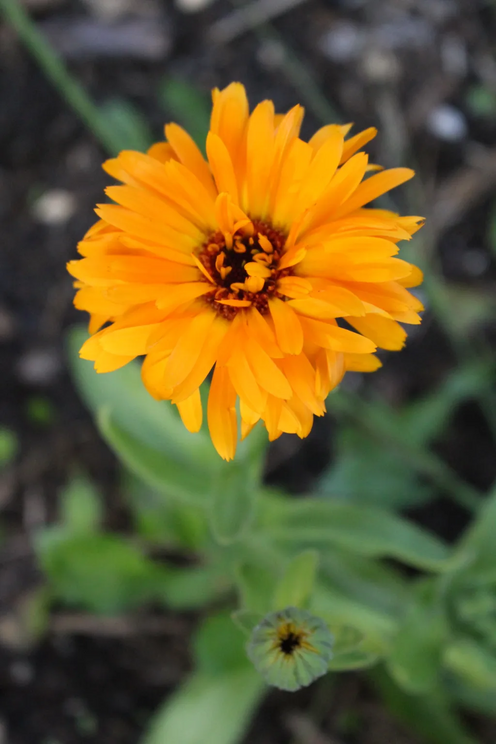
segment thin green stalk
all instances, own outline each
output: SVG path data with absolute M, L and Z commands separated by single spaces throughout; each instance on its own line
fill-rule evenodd
M 103 147 L 111 154 L 117 154 L 117 149 L 112 130 L 102 116 L 98 108 L 78 81 L 71 75 L 62 61 L 51 46 L 39 31 L 27 13 L 17 0 L 0 0 L 0 12 L 6 20 L 16 31 L 23 43 L 38 63 L 44 73 L 61 95 L 91 131 Z

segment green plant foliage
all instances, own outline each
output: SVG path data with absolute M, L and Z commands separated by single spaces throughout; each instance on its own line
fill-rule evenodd
M 0 427 L 0 468 L 4 467 L 10 463 L 14 458 L 18 449 L 18 444 L 17 435 L 9 429 L 5 427 Z
M 414 694 L 427 693 L 439 684 L 442 650 L 448 630 L 444 609 L 436 593 L 435 582 L 428 580 L 414 587 L 409 606 L 407 606 L 404 618 L 399 622 L 396 634 L 389 653 L 387 662 L 389 671 L 402 688 Z
M 258 613 L 262 616 L 268 612 L 272 605 L 273 597 L 277 586 L 278 576 L 275 566 L 265 565 L 261 562 L 257 562 L 254 560 L 250 562 L 239 563 L 235 568 L 235 581 L 240 597 L 240 604 L 242 609 L 254 613 Z
M 244 648 L 244 638 L 238 627 L 234 624 L 228 613 L 220 613 L 207 618 L 200 627 L 193 641 L 193 650 L 197 668 L 201 671 L 213 676 L 237 669 L 246 667 L 246 654 Z
M 267 534 L 276 541 L 285 544 L 302 544 L 327 545 L 332 543 L 339 547 L 364 556 L 373 557 L 391 557 L 417 567 L 436 571 L 448 568 L 450 554 L 446 546 L 431 534 L 407 521 L 398 517 L 383 509 L 314 498 L 308 498 L 283 504 L 274 502 L 271 506 L 270 524 L 266 525 Z
M 249 526 L 254 516 L 257 483 L 255 479 L 248 477 L 246 461 L 240 461 L 227 464 L 220 468 L 212 486 L 213 493 L 210 503 L 210 525 L 215 539 L 221 544 L 228 544 L 240 539 Z
M 82 476 L 77 476 L 68 484 L 61 494 L 60 505 L 60 512 L 61 520 L 67 532 L 74 534 L 94 532 L 99 528 L 102 520 L 102 504 L 98 493 L 88 479 Z
M 219 674 L 196 673 L 169 698 L 164 706 L 152 721 L 148 732 L 143 739 L 142 744 L 164 744 L 170 742 L 176 744 L 205 744 L 209 742 L 217 744 L 238 744 L 242 739 L 250 718 L 264 691 L 264 686 L 258 673 L 250 665 Z
M 496 523 L 496 494 L 492 492 L 481 507 L 470 486 L 462 482 L 428 449 L 447 427 L 454 410 L 464 401 L 490 391 L 493 372 L 491 360 L 457 368 L 433 394 L 395 412 L 378 401 L 366 403 L 356 420 L 349 421 L 338 436 L 337 462 L 319 483 L 319 493 L 295 499 L 262 486 L 262 472 L 267 439 L 261 426 L 242 442 L 234 462 L 223 463 L 213 451 L 205 426 L 198 435 L 187 434 L 173 405 L 153 401 L 141 386 L 139 363 L 109 375 L 95 375 L 91 365 L 76 358 L 85 332 L 74 331 L 71 340 L 71 362 L 76 381 L 105 438 L 127 469 L 122 486 L 141 540 L 187 558 L 187 564 L 155 563 L 129 539 L 101 532 L 101 504 L 90 483 L 78 477 L 62 496 L 60 525 L 44 530 L 38 538 L 38 556 L 48 578 L 51 595 L 60 601 L 98 612 L 123 612 L 150 601 L 177 610 L 208 609 L 193 643 L 195 671 L 157 716 L 144 743 L 203 744 L 204 740 L 236 744 L 244 735 L 245 723 L 264 691 L 262 679 L 285 690 L 296 690 L 326 673 L 369 669 L 390 708 L 428 743 L 474 744 L 456 716 L 456 706 L 491 714 L 496 700 L 496 563 L 493 546 Z M 442 540 L 393 510 L 427 501 L 440 489 L 455 489 L 457 498 L 476 510 L 475 517 L 456 545 L 448 547 Z M 353 397 L 339 393 L 332 397 L 337 411 L 351 413 L 355 404 Z M 308 643 L 285 651 L 298 627 Z M 211 614 L 221 601 L 222 613 Z M 258 671 L 248 665 L 247 655 Z
M 100 116 L 105 126 L 112 130 L 117 151 L 126 150 L 136 150 L 144 152 L 152 145 L 154 140 L 146 119 L 143 115 L 130 101 L 119 98 L 113 98 L 100 105 Z
M 105 614 L 116 614 L 136 606 L 153 598 L 160 578 L 158 568 L 131 545 L 115 535 L 105 534 L 73 534 L 57 528 L 47 528 L 43 534 L 39 535 L 36 542 L 38 556 L 41 566 L 49 578 L 55 595 L 69 605 L 80 606 L 93 612 Z
M 129 470 L 144 481 L 147 485 L 169 497 L 188 505 L 195 505 L 205 509 L 208 502 L 208 497 L 211 484 L 206 474 L 197 469 L 193 469 L 186 467 L 174 457 L 167 455 L 162 451 L 144 444 L 115 423 L 112 414 L 109 409 L 101 409 L 98 418 L 98 423 L 102 436 L 117 454 Z
M 445 692 L 439 688 L 430 691 L 428 695 L 412 695 L 405 692 L 395 684 L 392 680 L 382 669 L 377 669 L 371 676 L 376 686 L 380 691 L 390 710 L 427 744 L 479 744 L 465 730 Z
M 338 433 L 336 465 L 328 469 L 319 481 L 318 490 L 321 494 L 344 500 L 367 504 L 380 504 L 384 507 L 403 508 L 414 504 L 419 505 L 429 500 L 434 492 L 429 484 L 422 482 L 414 469 L 406 467 L 396 454 L 365 433 L 353 427 L 345 427 Z
M 446 666 L 461 677 L 470 685 L 477 689 L 488 690 L 496 694 L 496 655 L 469 638 L 460 638 L 449 643 L 444 652 L 443 661 Z
M 315 550 L 309 550 L 299 553 L 288 565 L 283 576 L 276 587 L 273 602 L 273 608 L 276 610 L 289 606 L 302 608 L 307 604 L 312 593 L 317 571 L 319 556 Z

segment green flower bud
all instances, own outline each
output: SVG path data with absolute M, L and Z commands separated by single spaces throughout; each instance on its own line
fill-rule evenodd
M 329 663 L 332 657 L 333 637 L 325 623 L 319 618 L 302 609 L 289 607 L 268 615 L 254 628 L 247 649 L 249 658 L 268 684 L 289 691 L 295 691 L 310 684 L 327 672 Z

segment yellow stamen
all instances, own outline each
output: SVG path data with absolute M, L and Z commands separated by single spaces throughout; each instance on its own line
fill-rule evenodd
M 263 278 L 258 276 L 250 276 L 245 280 L 245 285 L 246 289 L 250 292 L 255 293 L 262 291 L 265 282 Z
M 258 241 L 260 245 L 260 246 L 264 252 L 269 254 L 273 252 L 273 248 L 272 244 L 268 238 L 264 235 L 260 233 L 258 233 Z
M 226 253 L 222 252 L 218 254 L 218 255 L 215 262 L 215 266 L 216 270 L 220 273 L 221 269 L 223 266 L 225 258 L 225 254 Z

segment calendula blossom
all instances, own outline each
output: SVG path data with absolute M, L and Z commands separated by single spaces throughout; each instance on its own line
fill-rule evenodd
M 217 452 L 228 461 L 234 457 L 238 436 L 237 399 L 243 438 L 261 418 L 272 440 L 284 432 L 308 436 L 314 417 L 324 415 L 326 397 L 348 370 L 373 371 L 380 366 L 375 348 L 401 349 L 407 336 L 400 323 L 420 323 L 421 303 L 407 289 L 421 283 L 421 271 L 397 257 L 399 240 L 408 240 L 423 223 L 420 217 L 403 217 L 386 210 L 365 207 L 369 202 L 411 178 L 414 172 L 403 167 L 379 172 L 360 149 L 377 134 L 373 127 L 347 139 L 350 126 L 329 125 L 319 129 L 307 143 L 298 136 L 304 112 L 298 104 L 285 115 L 275 114 L 273 102 L 265 100 L 250 113 L 244 86 L 234 82 L 222 91 L 214 90 L 210 130 L 206 142 L 207 160 L 185 130 L 173 123 L 165 127 L 166 142 L 156 144 L 145 154 L 126 150 L 104 164 L 105 171 L 123 184 L 105 190 L 114 204 L 100 204 L 96 210 L 99 219 L 78 246 L 83 258 L 67 265 L 76 281 L 75 307 L 90 312 L 90 338 L 81 349 L 82 358 L 94 360 L 96 372 L 111 372 L 143 354 L 142 379 L 153 398 L 172 400 L 190 432 L 198 431 L 203 421 L 199 387 L 213 369 L 208 402 L 208 426 Z

